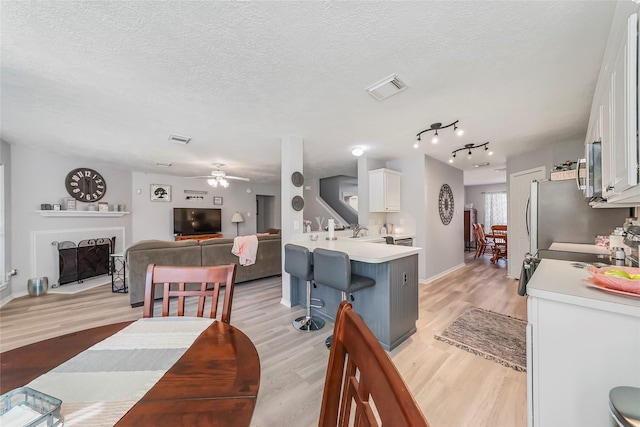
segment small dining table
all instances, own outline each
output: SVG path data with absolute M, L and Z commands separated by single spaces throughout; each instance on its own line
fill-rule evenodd
M 202 332 L 180 358 L 115 425 L 120 426 L 161 425 L 222 426 L 249 426 L 256 402 L 260 379 L 260 363 L 257 351 L 250 339 L 238 329 L 220 321 L 215 321 Z M 21 387 L 101 341 L 119 332 L 133 322 L 123 322 L 68 334 L 15 349 L 0 354 L 2 381 L 0 385 L 0 394 Z

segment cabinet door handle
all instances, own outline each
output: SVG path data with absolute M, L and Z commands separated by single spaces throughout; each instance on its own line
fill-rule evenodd
M 609 191 L 613 191 L 615 187 L 612 185 L 610 185 L 606 187 L 606 191 L 609 192 Z

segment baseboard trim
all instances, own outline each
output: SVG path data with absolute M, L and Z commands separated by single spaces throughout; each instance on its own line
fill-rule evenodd
M 421 278 L 419 281 L 420 284 L 427 284 L 432 282 L 440 278 L 465 266 L 465 263 L 462 263 L 442 272 L 436 275 L 425 279 Z

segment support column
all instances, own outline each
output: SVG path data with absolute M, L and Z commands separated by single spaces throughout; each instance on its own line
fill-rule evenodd
M 303 186 L 296 187 L 292 184 L 291 177 L 292 173 L 297 172 L 303 173 L 303 139 L 299 137 L 289 135 L 283 137 L 281 143 L 281 212 L 282 222 L 281 227 L 282 247 L 282 293 L 281 304 L 291 308 L 292 302 L 298 300 L 292 297 L 292 291 L 296 291 L 291 289 L 290 276 L 284 270 L 284 263 L 285 259 L 284 250 L 284 244 L 291 242 L 292 236 L 303 233 L 303 210 L 295 211 L 292 206 L 292 199 L 296 196 L 303 196 Z

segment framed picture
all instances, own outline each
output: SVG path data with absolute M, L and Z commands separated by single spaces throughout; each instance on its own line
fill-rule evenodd
M 150 200 L 154 201 L 171 202 L 171 185 L 157 184 L 151 184 Z
M 98 211 L 101 212 L 108 212 L 109 210 L 109 206 L 107 202 L 99 202 L 98 205 Z
M 56 211 L 60 211 L 61 209 L 61 204 L 54 204 L 53 206 L 53 210 Z
M 222 205 L 223 203 L 223 197 L 217 196 L 216 195 L 213 199 L 213 204 L 216 205 Z

